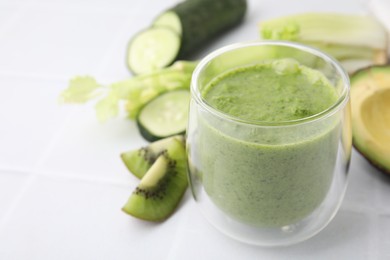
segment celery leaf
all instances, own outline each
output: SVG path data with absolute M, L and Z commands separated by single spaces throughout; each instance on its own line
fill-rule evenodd
M 95 107 L 96 115 L 99 121 L 104 122 L 108 120 L 117 116 L 119 112 L 119 102 L 120 100 L 116 94 L 112 91 L 107 95 L 107 96 L 103 98 L 98 102 L 96 103 Z
M 99 94 L 98 90 L 103 87 L 97 83 L 95 79 L 89 76 L 78 76 L 72 79 L 71 79 L 69 83 L 68 88 L 63 91 L 60 96 L 60 101 L 64 103 L 84 103 L 98 96 Z

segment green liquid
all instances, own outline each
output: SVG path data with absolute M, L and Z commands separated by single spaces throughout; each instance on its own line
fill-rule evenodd
M 241 119 L 268 122 L 277 122 L 295 120 L 307 117 L 318 113 L 327 109 L 336 102 L 337 96 L 333 86 L 329 82 L 324 75 L 319 72 L 300 65 L 296 62 L 292 60 L 280 60 L 270 63 L 260 64 L 244 67 L 229 71 L 214 79 L 205 89 L 202 94 L 205 100 L 213 107 L 225 113 Z
M 335 121 L 328 121 L 305 127 L 253 131 L 249 137 L 245 133 L 240 139 L 240 125 L 234 129 L 230 126 L 229 131 L 235 132 L 235 138 L 220 129 L 225 127 L 223 123 L 213 122 L 206 117 L 199 120 L 198 131 L 199 159 L 203 185 L 208 195 L 219 208 L 235 219 L 256 226 L 276 227 L 292 224 L 307 216 L 317 208 L 325 198 L 331 184 L 336 157 L 339 137 L 339 127 Z M 241 119 L 274 122 L 294 120 L 310 116 L 325 110 L 336 102 L 337 96 L 334 88 L 321 73 L 298 64 L 290 60 L 279 60 L 274 62 L 254 65 L 229 71 L 217 77 L 205 87 L 202 94 L 207 103 L 222 112 Z

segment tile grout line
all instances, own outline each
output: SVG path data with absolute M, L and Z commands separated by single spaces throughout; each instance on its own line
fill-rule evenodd
M 6 225 L 10 219 L 17 207 L 20 203 L 28 189 L 29 189 L 33 182 L 37 177 L 35 174 L 31 174 L 26 181 L 19 192 L 19 193 L 13 201 L 11 206 L 8 209 L 5 214 L 1 219 L 0 217 L 0 230 L 2 230 Z
M 34 165 L 31 171 L 20 169 L 0 169 L 3 170 L 24 173 L 29 175 L 26 181 L 24 182 L 17 195 L 13 200 L 11 205 L 8 208 L 4 216 L 0 220 L 0 231 L 4 228 L 11 218 L 13 214 L 20 204 L 28 190 L 39 176 L 43 176 L 71 180 L 82 180 L 90 183 L 111 184 L 123 186 L 125 185 L 121 182 L 117 182 L 104 179 L 80 178 L 80 176 L 74 175 L 53 175 L 48 172 L 39 171 L 39 168 L 48 158 L 53 149 L 58 142 L 68 123 L 76 112 L 75 110 L 69 113 L 64 121 L 57 131 L 56 131 L 40 157 Z M 12 29 L 12 26 L 25 14 L 27 10 L 34 6 L 30 5 L 20 7 L 14 14 L 4 22 L 0 28 L 0 35 L 5 34 Z M 29 73 L 19 73 L 12 71 L 0 71 L 0 75 L 13 76 L 42 78 L 47 79 L 64 80 L 64 77 L 56 75 L 48 75 Z M 97 70 L 97 72 L 102 72 L 104 68 L 113 52 L 116 46 L 120 40 L 121 34 L 117 34 L 114 41 L 111 44 L 108 50 L 101 61 Z M 124 31 L 124 24 L 121 30 Z
M 88 177 L 85 175 L 81 175 L 73 174 L 69 172 L 61 172 L 63 173 L 56 172 L 56 174 L 52 174 L 52 173 L 48 171 L 38 170 L 40 171 L 34 170 L 30 170 L 11 168 L 0 168 L 0 174 L 3 172 L 19 174 L 40 176 L 45 178 L 61 180 L 74 181 L 81 181 L 86 183 L 95 184 L 103 184 L 115 186 L 120 187 L 128 187 L 128 183 L 123 182 L 108 178 L 104 178 Z
M 109 179 L 100 178 L 100 179 L 95 178 L 91 178 L 83 176 L 78 176 L 74 174 L 66 174 L 57 173 L 54 175 L 46 171 L 39 169 L 47 160 L 64 132 L 66 127 L 73 118 L 77 111 L 78 110 L 74 110 L 70 113 L 69 113 L 59 129 L 55 133 L 48 144 L 40 157 L 35 164 L 33 168 L 33 174 L 38 175 L 51 177 L 55 178 L 55 176 L 64 179 L 74 180 L 78 180 L 91 183 L 101 183 L 119 186 L 122 186 L 121 182 L 117 182 Z
M 44 151 L 41 156 L 34 165 L 31 171 L 15 170 L 29 174 L 28 178 L 22 187 L 18 195 L 13 201 L 12 205 L 8 209 L 5 214 L 0 220 L 0 230 L 4 228 L 10 219 L 13 213 L 22 200 L 25 194 L 39 174 L 35 171 L 37 167 L 41 165 L 47 157 L 53 146 L 59 138 L 66 124 L 75 112 L 75 110 L 68 115 L 62 124 L 59 130 L 55 133 L 47 147 Z
M 66 77 L 68 76 L 58 74 L 56 75 L 43 74 L 26 72 L 20 72 L 9 70 L 11 71 L 4 70 L 0 70 L 0 76 L 10 77 L 27 78 L 45 79 L 48 80 L 68 81 L 70 77 Z
M 121 187 L 128 187 L 128 184 L 125 183 L 121 181 L 116 181 L 111 179 L 105 178 L 87 177 L 84 175 L 78 175 L 66 173 L 66 174 L 59 173 L 53 174 L 52 174 L 48 172 L 42 171 L 35 174 L 38 176 L 43 176 L 47 178 L 60 180 L 75 181 L 79 181 L 91 184 L 95 184 L 100 185 L 102 184 L 107 185 Z
M 67 125 L 71 120 L 76 113 L 76 110 L 73 109 L 67 116 L 59 128 L 54 134 L 50 141 L 47 145 L 45 149 L 42 153 L 42 154 L 35 164 L 33 168 L 33 169 L 37 169 L 38 168 L 45 162 L 52 151 L 55 145 L 57 144 Z
M 126 187 L 128 185 L 126 183 L 107 178 L 103 178 L 89 177 L 68 172 L 63 173 L 59 172 L 53 174 L 49 171 L 41 169 L 40 168 L 48 159 L 56 145 L 59 141 L 67 126 L 77 112 L 75 108 L 74 110 L 70 112 L 62 123 L 60 127 L 56 130 L 51 139 L 44 150 L 31 169 L 18 168 L 12 167 L 4 168 L 0 167 L 0 171 L 11 172 L 22 174 L 29 174 L 37 176 L 43 176 L 55 179 L 72 180 L 76 180 L 85 182 L 89 183 L 113 185 L 122 187 Z
M 80 76 L 90 76 L 96 78 L 99 76 L 99 82 L 114 82 L 119 80 L 111 76 L 105 76 L 103 72 L 104 65 L 101 63 L 106 63 L 108 59 L 107 57 L 103 57 L 103 60 L 98 67 L 94 73 L 86 73 L 78 75 L 73 75 L 51 74 L 46 74 L 36 73 L 24 72 L 8 70 L 0 70 L 0 77 L 12 77 L 23 78 L 32 79 L 30 78 L 37 79 L 49 80 L 60 81 L 64 81 L 69 82 L 69 80 L 75 77 Z M 109 49 L 114 49 L 115 44 L 112 45 L 114 46 L 110 46 Z M 112 54 L 113 50 L 109 50 L 109 53 Z M 128 77 L 131 77 L 130 72 Z M 119 42 L 119 38 L 118 40 L 117 44 Z M 104 56 L 109 56 L 108 54 Z

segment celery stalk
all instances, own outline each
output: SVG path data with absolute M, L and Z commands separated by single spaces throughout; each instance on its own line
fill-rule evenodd
M 388 46 L 387 37 L 387 33 L 380 23 L 368 16 L 332 13 L 304 13 L 263 21 L 259 23 L 260 34 L 263 39 L 282 40 L 292 41 L 301 43 L 316 47 L 333 56 L 341 62 L 352 60 L 365 60 L 371 62 L 371 64 L 383 64 L 387 62 L 387 50 Z
M 194 70 L 198 62 L 184 61 L 177 61 L 169 67 L 165 68 L 149 73 L 134 77 L 107 85 L 103 85 L 96 82 L 94 78 L 88 76 L 84 77 L 76 77 L 69 82 L 68 88 L 63 91 L 60 96 L 61 103 L 85 103 L 93 100 L 97 100 L 95 107 L 97 116 L 100 121 L 105 121 L 110 118 L 117 116 L 119 113 L 119 107 L 121 103 L 125 104 L 125 111 L 130 119 L 134 119 L 138 114 L 139 110 L 148 102 L 155 97 L 164 92 L 182 88 L 189 89 L 193 70 Z

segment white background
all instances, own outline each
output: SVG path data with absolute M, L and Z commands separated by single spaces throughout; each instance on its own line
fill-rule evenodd
M 340 211 L 326 229 L 312 239 L 292 247 L 269 249 L 245 245 L 224 236 L 209 225 L 201 215 L 188 191 L 176 214 L 165 222 L 157 224 L 143 222 L 126 215 L 120 210 L 138 182 L 125 168 L 119 158 L 121 152 L 137 148 L 146 143 L 139 135 L 133 122 L 120 118 L 102 124 L 98 123 L 92 106 L 67 106 L 58 104 L 58 95 L 67 85 L 69 79 L 76 75 L 92 75 L 105 84 L 130 77 L 124 62 L 127 42 L 132 35 L 150 24 L 153 18 L 163 10 L 173 5 L 177 1 L 139 0 L 57 0 L 0 0 L 0 259 L 240 259 L 390 259 L 390 178 L 374 169 L 357 152 L 353 153 L 350 175 L 350 184 Z M 196 59 L 225 44 L 258 39 L 257 23 L 262 20 L 286 14 L 307 11 L 331 11 L 357 13 L 367 13 L 366 7 L 359 0 L 328 0 L 324 1 L 302 0 L 251 0 L 245 21 L 241 26 L 219 38 L 197 54 Z

